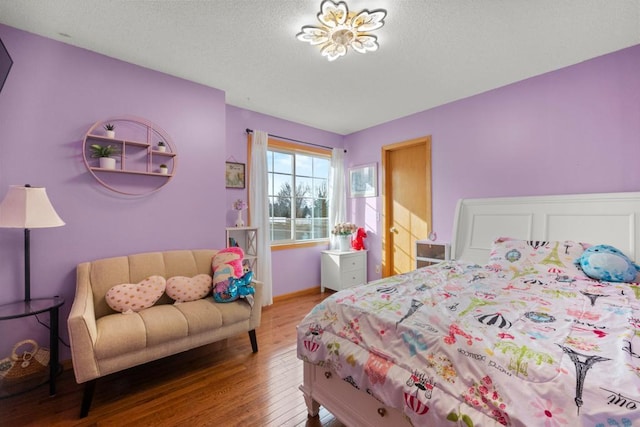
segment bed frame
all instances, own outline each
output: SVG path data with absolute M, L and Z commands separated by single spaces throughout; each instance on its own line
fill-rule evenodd
M 452 258 L 486 265 L 493 241 L 498 237 L 512 237 L 527 240 L 571 240 L 596 244 L 609 244 L 618 248 L 637 263 L 640 261 L 640 192 L 628 193 L 614 193 L 471 199 L 461 199 L 457 205 L 452 243 Z M 347 426 L 410 426 L 401 411 L 387 407 L 366 393 L 355 389 L 326 367 L 320 367 L 304 362 L 304 380 L 300 388 L 304 395 L 310 417 L 317 416 L 320 404 Z

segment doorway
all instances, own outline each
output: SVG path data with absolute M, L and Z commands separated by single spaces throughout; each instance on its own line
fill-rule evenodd
M 415 240 L 426 239 L 431 230 L 432 218 L 431 148 L 431 136 L 418 138 L 385 146 L 382 147 L 383 189 L 383 209 L 384 215 L 382 239 L 382 276 L 386 277 L 397 274 L 408 272 L 415 269 Z

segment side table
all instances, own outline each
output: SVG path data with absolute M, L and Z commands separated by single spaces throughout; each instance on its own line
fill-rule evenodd
M 55 379 L 59 368 L 59 349 L 58 345 L 59 329 L 59 309 L 64 303 L 64 299 L 58 296 L 50 298 L 40 298 L 0 305 L 0 321 L 32 316 L 49 311 L 50 318 L 49 332 L 50 359 L 49 364 L 49 395 L 53 397 L 56 393 Z
M 338 291 L 362 284 L 367 283 L 367 250 L 362 250 L 358 251 L 354 250 L 345 251 L 333 250 L 326 250 L 321 252 L 321 293 L 327 288 Z

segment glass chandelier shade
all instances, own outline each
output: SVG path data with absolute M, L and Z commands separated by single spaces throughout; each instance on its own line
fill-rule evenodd
M 324 0 L 321 4 L 321 10 L 317 17 L 322 26 L 302 26 L 301 32 L 297 34 L 297 38 L 302 41 L 321 46 L 321 54 L 326 57 L 329 61 L 333 61 L 347 53 L 349 47 L 360 53 L 372 52 L 378 49 L 377 37 L 368 33 L 383 27 L 386 10 L 380 9 L 370 11 L 365 9 L 357 13 L 349 12 L 347 4 L 343 2 L 335 3 L 331 0 Z

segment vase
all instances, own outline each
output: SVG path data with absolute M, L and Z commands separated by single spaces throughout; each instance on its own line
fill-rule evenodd
M 115 137 L 115 131 L 111 130 L 107 130 L 106 133 L 107 138 L 114 139 Z
M 115 169 L 116 164 L 116 160 L 115 158 L 107 157 L 101 157 L 100 156 L 99 161 L 100 168 L 105 169 Z
M 338 235 L 338 247 L 340 251 L 349 251 L 351 248 L 351 235 Z
M 236 227 L 244 227 L 245 224 L 244 223 L 242 216 L 242 210 L 239 210 L 237 211 L 238 215 L 235 224 Z

